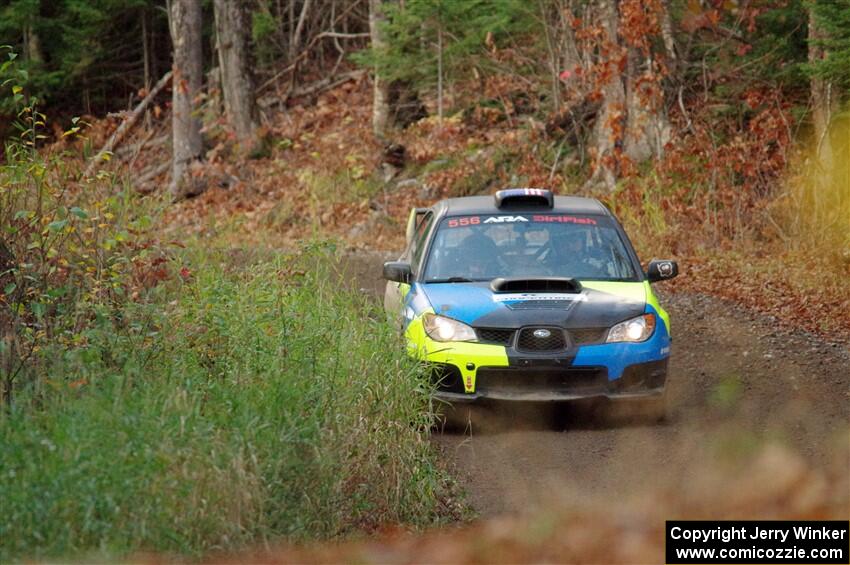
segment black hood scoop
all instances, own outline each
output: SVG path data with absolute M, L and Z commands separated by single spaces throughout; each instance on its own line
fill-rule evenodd
M 540 277 L 536 278 L 497 278 L 492 281 L 490 287 L 494 293 L 572 293 L 570 294 L 580 293 L 582 289 L 580 282 L 572 278 L 556 277 Z

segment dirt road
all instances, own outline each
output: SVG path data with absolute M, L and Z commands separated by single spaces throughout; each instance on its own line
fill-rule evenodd
M 703 295 L 675 294 L 662 299 L 671 315 L 674 340 L 668 389 L 671 415 L 664 425 L 609 426 L 586 409 L 577 410 L 567 406 L 535 407 L 529 410 L 500 406 L 490 409 L 487 423 L 495 422 L 495 429 L 461 434 L 435 434 L 434 440 L 453 467 L 473 506 L 482 516 L 518 511 L 556 495 L 601 496 L 614 501 L 643 492 L 657 492 L 664 489 L 687 490 L 701 468 L 721 466 L 734 473 L 735 466 L 768 440 L 782 443 L 805 455 L 813 466 L 835 465 L 834 446 L 850 441 L 850 352 L 843 346 L 829 344 L 802 333 L 781 329 L 774 320 L 752 314 L 738 307 Z M 382 255 L 358 254 L 351 260 L 356 282 L 375 294 L 384 286 L 379 278 Z M 844 473 L 850 477 L 850 461 L 838 461 Z

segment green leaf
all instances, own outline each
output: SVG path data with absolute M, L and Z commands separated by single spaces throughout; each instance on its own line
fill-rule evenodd
M 46 294 L 51 300 L 55 300 L 64 296 L 67 292 L 67 287 L 55 287 L 57 288 L 52 288 L 48 290 Z
M 153 222 L 152 217 L 146 215 L 139 218 L 137 222 L 138 228 L 142 230 L 148 229 L 152 226 Z
M 79 207 L 72 207 L 70 210 L 71 213 L 81 219 L 88 219 L 88 214 L 86 211 Z
M 18 286 L 14 283 L 8 283 L 4 288 L 4 294 L 8 296 L 12 294 L 17 287 Z
M 65 228 L 68 222 L 67 218 L 63 220 L 57 220 L 52 222 L 47 225 L 48 229 L 53 232 L 57 232 Z
M 17 220 L 21 219 L 26 218 L 28 219 L 32 217 L 33 212 L 26 210 L 20 210 L 15 214 L 14 219 Z
M 43 303 L 37 302 L 31 304 L 31 309 L 33 313 L 36 317 L 41 318 L 44 314 L 46 310 L 46 306 Z

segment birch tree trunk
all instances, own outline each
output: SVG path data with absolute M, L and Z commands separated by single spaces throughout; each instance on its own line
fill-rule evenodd
M 388 126 L 390 109 L 389 102 L 389 85 L 382 75 L 379 67 L 377 65 L 374 70 L 373 109 L 372 122 L 374 135 L 380 139 L 384 139 Z M 382 0 L 369 0 L 369 24 L 372 48 L 379 51 L 385 48 L 385 44 L 381 28 L 385 20 L 382 8 Z
M 173 56 L 173 88 L 172 119 L 173 151 L 172 174 L 170 190 L 176 200 L 202 193 L 204 185 L 190 174 L 190 168 L 200 161 L 202 153 L 201 123 L 195 114 L 195 103 L 200 92 L 202 79 L 201 8 L 200 2 L 196 0 L 171 0 L 170 9 L 170 29 L 174 51 Z
M 248 150 L 253 146 L 256 127 L 256 111 L 254 87 L 249 39 L 250 25 L 247 4 L 241 0 L 215 0 L 214 6 L 218 54 L 225 113 L 242 146 L 243 151 Z
M 822 166 L 827 170 L 831 170 L 833 163 L 833 150 L 829 134 L 829 127 L 833 117 L 833 113 L 837 110 L 838 100 L 837 92 L 832 83 L 814 75 L 810 82 L 810 88 L 812 108 L 812 116 L 816 154 Z M 824 37 L 818 25 L 813 9 L 809 6 L 808 39 L 808 57 L 809 63 L 814 63 L 825 58 L 826 54 L 823 48 L 815 43 Z

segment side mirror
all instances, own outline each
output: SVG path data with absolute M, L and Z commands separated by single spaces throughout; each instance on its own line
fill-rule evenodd
M 646 274 L 649 281 L 651 283 L 673 279 L 679 274 L 677 262 L 673 260 L 652 260 L 648 266 Z
M 412 277 L 411 265 L 408 262 L 394 261 L 384 263 L 383 270 L 383 277 L 387 280 L 402 283 L 409 283 Z

